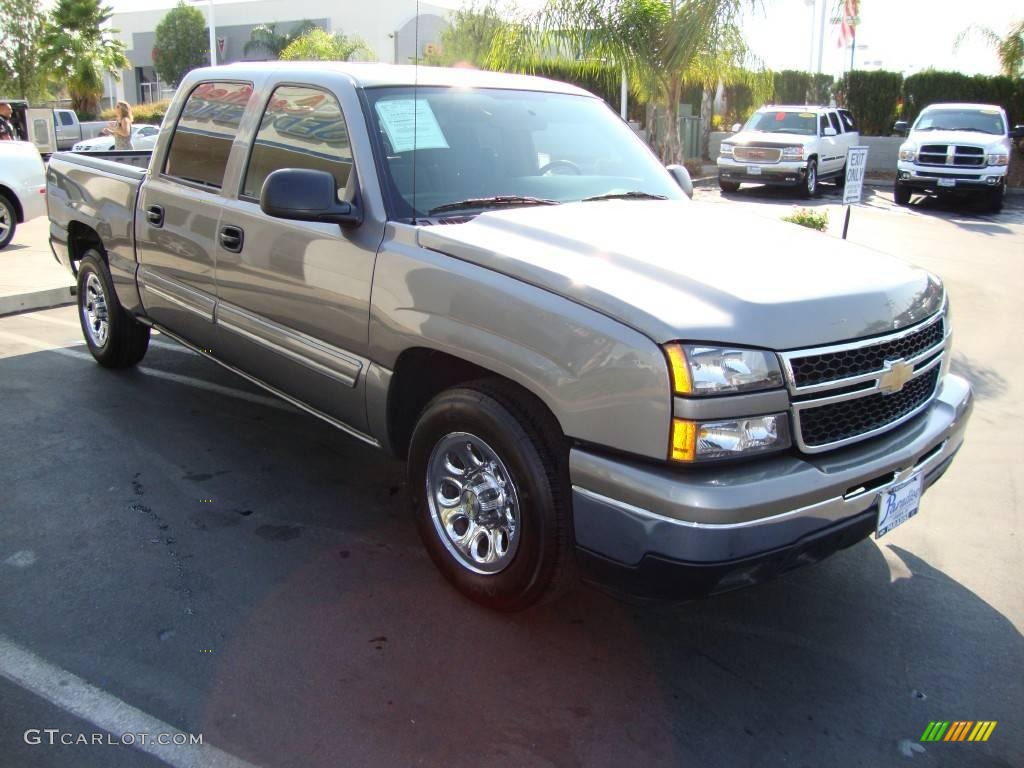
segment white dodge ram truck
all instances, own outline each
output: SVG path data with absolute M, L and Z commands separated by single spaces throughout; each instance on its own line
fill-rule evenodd
M 798 187 L 804 196 L 811 197 L 817 193 L 819 179 L 836 178 L 840 183 L 844 180 L 847 149 L 858 143 L 859 135 L 852 115 L 848 110 L 825 107 L 767 105 L 756 111 L 739 132 L 723 141 L 717 161 L 720 187 L 725 192 L 735 192 L 743 182 Z
M 1017 126 L 1010 132 L 1006 112 L 998 106 L 981 104 L 946 103 L 929 105 L 917 117 L 906 141 L 900 148 L 894 197 L 897 205 L 908 205 L 912 191 L 934 195 L 953 193 L 965 197 L 983 197 L 990 211 L 999 211 L 1002 207 L 1011 150 L 1011 139 L 1024 136 L 1024 126 Z

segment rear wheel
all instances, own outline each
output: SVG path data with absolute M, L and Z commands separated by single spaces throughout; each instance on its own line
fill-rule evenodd
M 894 200 L 897 206 L 905 206 L 909 204 L 911 195 L 909 188 L 897 182 L 896 183 L 894 189 Z
M 552 599 L 572 584 L 573 562 L 568 471 L 563 439 L 556 425 L 500 381 L 485 380 L 444 391 L 427 405 L 412 434 L 408 469 L 418 530 L 428 552 L 443 575 L 465 596 L 490 608 L 507 611 L 521 610 L 543 599 Z
M 723 180 L 720 177 L 719 182 L 720 189 L 724 192 L 728 192 L 730 193 L 738 191 L 740 188 L 740 183 Z
M 811 159 L 808 163 L 806 169 L 804 183 L 801 189 L 802 196 L 809 198 L 815 196 L 818 191 L 817 160 Z
M 80 263 L 78 273 L 78 304 L 80 321 L 87 346 L 98 363 L 108 368 L 123 368 L 135 366 L 144 356 L 148 348 L 150 329 L 130 316 L 118 301 L 109 272 L 98 251 L 89 248 Z
M 13 239 L 17 223 L 17 212 L 12 202 L 4 195 L 0 193 L 0 249 L 6 247 Z

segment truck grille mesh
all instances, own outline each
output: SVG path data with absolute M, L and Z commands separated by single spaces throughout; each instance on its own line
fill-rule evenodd
M 935 390 L 940 368 L 936 368 L 912 380 L 899 392 L 891 395 L 876 394 L 832 404 L 806 409 L 800 412 L 800 427 L 804 442 L 808 447 L 821 446 L 873 431 L 907 415 L 928 401 Z
M 814 385 L 882 370 L 885 360 L 910 359 L 930 348 L 940 345 L 944 338 L 944 321 L 940 320 L 917 332 L 896 340 L 842 351 L 796 358 L 791 361 L 794 382 L 797 387 Z

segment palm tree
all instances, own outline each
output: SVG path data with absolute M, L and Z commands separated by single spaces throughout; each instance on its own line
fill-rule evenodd
M 280 54 L 281 60 L 330 61 L 374 60 L 375 56 L 372 50 L 364 40 L 357 36 L 350 37 L 339 31 L 332 35 L 319 27 L 315 28 L 295 38 Z
M 1021 77 L 1024 72 L 1024 17 L 1012 25 L 1005 36 L 1001 37 L 990 28 L 978 25 L 972 25 L 961 32 L 957 37 L 954 48 L 958 48 L 965 38 L 972 36 L 978 36 L 996 50 L 999 60 L 1002 74 L 1008 77 L 1015 78 Z
M 130 66 L 125 54 L 125 44 L 112 36 L 119 31 L 106 26 L 113 13 L 112 7 L 100 5 L 100 0 L 60 0 L 50 15 L 42 40 L 44 50 L 43 59 L 47 67 L 64 82 L 76 113 L 95 114 L 104 88 L 104 78 L 108 73 L 120 80 L 120 72 Z
M 243 54 L 248 55 L 253 51 L 265 50 L 270 53 L 273 58 L 280 58 L 281 52 L 296 39 L 310 31 L 319 27 L 316 23 L 308 19 L 304 19 L 288 33 L 278 34 L 276 23 L 257 25 L 250 33 L 250 40 L 243 46 Z
M 722 80 L 728 82 L 740 78 L 749 55 L 738 30 L 738 14 L 746 0 L 549 0 L 541 11 L 504 27 L 496 37 L 488 62 L 489 69 L 524 69 L 539 57 L 554 57 L 580 63 L 581 70 L 588 61 L 601 60 L 624 70 L 634 88 L 666 111 L 666 129 L 659 141 L 658 151 L 665 162 L 681 162 L 683 153 L 678 130 L 679 107 L 686 83 L 712 89 Z

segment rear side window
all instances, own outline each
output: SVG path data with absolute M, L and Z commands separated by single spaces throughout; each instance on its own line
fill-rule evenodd
M 832 126 L 836 131 L 837 135 L 843 132 L 841 127 L 840 122 L 835 112 L 829 112 L 828 115 Z
M 242 197 L 258 198 L 264 181 L 271 172 L 285 168 L 297 168 L 327 171 L 334 176 L 340 199 L 347 187 L 352 167 L 352 157 L 346 125 L 339 103 L 333 95 L 315 88 L 299 86 L 279 86 L 273 93 L 266 108 L 252 149 L 241 192 Z
M 848 133 L 856 130 L 856 126 L 852 114 L 846 110 L 840 110 L 839 115 Z
M 71 113 L 67 111 L 60 111 L 60 116 L 61 124 L 65 126 L 72 126 L 74 123 L 74 121 Z
M 163 171 L 164 175 L 186 182 L 216 189 L 221 188 L 231 146 L 243 114 L 252 96 L 252 85 L 247 83 L 210 82 L 198 85 L 191 93 L 182 111 L 172 136 Z

